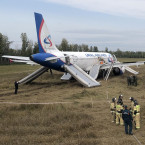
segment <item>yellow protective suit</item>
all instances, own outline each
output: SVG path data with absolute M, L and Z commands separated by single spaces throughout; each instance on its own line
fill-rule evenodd
M 117 104 L 116 107 L 116 123 L 117 125 L 121 124 L 119 125 L 124 125 L 124 122 L 122 118 L 122 112 L 120 112 L 124 109 L 123 108 L 120 104 Z

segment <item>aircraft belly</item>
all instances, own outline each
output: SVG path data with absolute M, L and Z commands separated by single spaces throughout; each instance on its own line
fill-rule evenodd
M 43 66 L 53 69 L 59 71 L 65 72 L 64 68 L 62 66 L 65 64 L 59 61 L 55 62 L 57 63 L 46 62 L 42 63 Z

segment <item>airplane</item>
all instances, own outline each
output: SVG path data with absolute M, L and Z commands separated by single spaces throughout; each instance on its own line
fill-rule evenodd
M 73 77 L 74 78 L 81 84 L 86 87 L 93 87 L 100 86 L 100 82 L 96 81 L 100 71 L 102 70 L 107 72 L 105 76 L 105 80 L 107 80 L 112 70 L 115 75 L 120 75 L 124 73 L 125 71 L 126 70 L 136 75 L 139 73 L 129 67 L 130 66 L 137 65 L 143 65 L 144 63 L 145 62 L 122 63 L 118 61 L 117 60 L 116 56 L 106 52 L 71 52 L 59 51 L 55 45 L 55 44 L 52 39 L 42 15 L 38 13 L 34 13 L 35 17 L 37 35 L 39 48 L 39 53 L 31 55 L 30 57 L 14 56 L 5 55 L 1 57 L 10 58 L 13 62 L 20 62 L 32 65 L 40 64 L 39 65 L 43 66 L 37 70 L 19 81 L 18 82 L 19 84 L 31 82 L 32 81 L 50 69 L 51 74 L 53 69 L 54 70 L 60 71 L 65 73 L 64 74 L 61 78 L 61 80 L 69 80 Z

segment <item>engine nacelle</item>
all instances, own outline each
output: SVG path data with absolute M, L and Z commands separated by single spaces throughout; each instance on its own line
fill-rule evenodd
M 116 75 L 121 75 L 125 72 L 125 68 L 123 67 L 117 67 L 113 68 L 113 74 Z

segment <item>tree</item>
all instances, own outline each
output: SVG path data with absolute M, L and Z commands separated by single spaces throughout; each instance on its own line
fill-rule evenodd
M 9 49 L 10 45 L 12 42 L 9 41 L 7 36 L 1 34 L 3 33 L 0 33 L 0 34 L 0 55 L 7 54 L 9 53 Z
M 74 51 L 74 45 L 70 44 L 69 46 L 69 50 L 72 51 Z
M 78 51 L 79 47 L 78 49 L 78 44 L 74 44 L 73 51 Z
M 69 47 L 68 42 L 65 38 L 63 38 L 60 46 L 59 49 L 65 51 L 69 51 Z
M 98 52 L 98 48 L 99 47 L 95 46 L 94 45 L 93 52 Z
M 25 33 L 21 33 L 22 47 L 22 55 L 27 55 L 25 53 L 29 43 L 27 36 L 27 34 Z
M 10 44 L 13 43 L 9 41 L 7 36 L 3 35 L 4 34 L 0 33 L 0 64 L 4 64 L 7 63 L 5 64 L 9 63 L 8 59 L 2 58 L 1 56 L 4 55 L 9 55 L 9 52 L 11 52 L 9 51 L 14 52 L 12 51 L 10 49 Z
M 26 54 L 24 55 L 28 56 L 32 55 L 33 51 L 33 43 L 30 39 L 28 42 L 28 46 L 26 52 Z
M 122 51 L 118 48 L 116 52 L 115 53 L 116 57 L 122 57 Z
M 91 46 L 89 51 L 92 52 L 93 51 L 93 47 Z
M 88 45 L 82 44 L 82 49 L 84 52 L 88 52 L 89 50 Z
M 34 43 L 33 54 L 39 53 L 39 47 L 37 42 Z
M 0 32 L 0 55 L 2 55 L 3 43 L 3 36 Z
M 108 52 L 108 48 L 106 46 L 105 51 L 106 52 Z
M 82 46 L 80 44 L 78 47 L 78 51 L 82 52 Z

